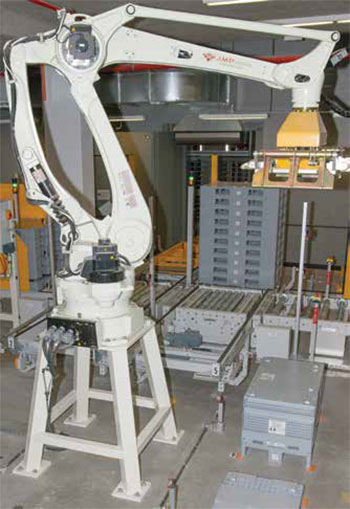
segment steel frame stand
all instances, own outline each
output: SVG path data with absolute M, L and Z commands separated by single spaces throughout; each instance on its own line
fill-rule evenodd
M 113 402 L 118 445 L 104 443 L 52 433 L 46 431 L 47 409 L 45 390 L 51 383 L 51 375 L 45 369 L 47 364 L 41 343 L 39 348 L 24 459 L 12 472 L 16 474 L 37 478 L 50 466 L 50 462 L 42 459 L 44 446 L 49 445 L 121 460 L 121 481 L 112 493 L 114 497 L 140 502 L 151 484 L 141 480 L 139 455 L 151 440 L 177 445 L 183 432 L 177 433 L 164 371 L 161 359 L 154 323 L 147 320 L 141 330 L 133 336 L 117 340 L 104 349 L 108 351 L 112 391 L 90 388 L 90 348 L 75 347 L 74 380 L 74 389 L 56 403 L 51 412 L 51 423 L 74 404 L 73 413 L 64 423 L 71 425 L 85 427 L 91 423 L 96 415 L 89 415 L 89 399 L 96 399 Z M 133 396 L 132 391 L 128 359 L 128 349 L 140 341 L 141 343 L 152 397 Z M 137 435 L 135 427 L 134 405 L 155 410 L 155 414 Z

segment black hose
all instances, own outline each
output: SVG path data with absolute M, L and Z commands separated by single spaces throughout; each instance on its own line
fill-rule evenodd
M 181 466 L 175 477 L 174 476 L 173 480 L 176 484 L 177 482 L 190 461 L 197 450 L 205 435 L 208 429 L 207 427 L 204 427 L 199 434 L 194 445 L 190 451 L 187 457 Z M 159 508 L 162 509 L 164 506 L 169 496 L 169 492 L 167 490 L 167 492 L 164 496 L 159 505 Z
M 334 97 L 330 97 L 323 94 L 322 95 L 322 99 L 330 108 L 333 111 L 341 116 L 346 118 L 350 118 L 350 108 L 347 106 L 342 105 L 342 104 L 338 98 Z
M 44 381 L 46 402 L 47 406 L 47 411 L 46 430 L 51 433 L 55 433 L 55 430 L 51 420 L 53 404 L 53 395 L 56 384 L 58 378 L 55 363 L 58 350 L 61 345 L 60 341 L 54 341 L 46 336 L 43 340 L 42 345 L 43 352 L 47 363 L 47 367 L 42 370 L 42 374 Z M 63 448 L 54 446 L 44 446 L 49 450 L 57 451 L 58 452 L 64 451 L 67 449 Z M 49 371 L 52 378 L 50 386 L 46 385 L 45 371 Z
M 15 136 L 15 121 L 17 106 L 17 91 L 14 77 L 11 66 L 10 55 L 12 50 L 16 45 L 26 43 L 38 41 L 45 41 L 54 38 L 56 38 L 64 25 L 66 15 L 64 11 L 61 21 L 56 29 L 46 34 L 24 37 L 10 41 L 5 45 L 3 58 L 5 66 L 5 69 L 10 78 L 9 82 L 11 95 L 10 115 L 11 133 L 11 141 L 13 150 L 22 175 L 25 182 L 26 182 L 26 174 L 23 168 Z M 73 241 L 77 239 L 78 235 L 75 224 L 73 219 L 65 209 L 58 197 L 59 196 L 53 196 L 51 207 L 58 222 L 64 226 L 68 221 L 71 231 Z
M 118 259 L 124 263 L 125 265 L 129 266 L 131 265 L 130 262 L 124 255 L 118 254 Z

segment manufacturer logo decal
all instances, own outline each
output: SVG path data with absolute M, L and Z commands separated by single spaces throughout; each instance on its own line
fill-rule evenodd
M 207 62 L 214 61 L 224 64 L 231 64 L 235 63 L 235 58 L 231 56 L 219 55 L 213 53 L 207 52 L 209 53 L 204 53 L 203 55 Z
M 204 53 L 203 55 L 207 62 L 208 62 L 216 58 L 214 54 L 210 53 Z

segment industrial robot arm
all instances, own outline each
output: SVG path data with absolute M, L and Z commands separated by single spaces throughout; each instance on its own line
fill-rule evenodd
M 79 273 L 84 259 L 91 254 L 91 246 L 105 239 L 118 246 L 118 251 L 134 266 L 139 265 L 148 253 L 151 241 L 151 223 L 148 209 L 122 150 L 94 88 L 100 68 L 119 63 L 147 63 L 195 69 L 255 80 L 277 89 L 291 89 L 293 106 L 311 118 L 316 127 L 304 144 L 293 146 L 318 147 L 325 143 L 325 134 L 317 110 L 320 99 L 325 67 L 339 37 L 339 32 L 334 32 L 289 28 L 275 25 L 153 9 L 130 4 L 93 17 L 62 12 L 58 30 L 10 42 L 4 50 L 7 86 L 17 155 L 23 173 L 28 199 L 40 205 L 63 226 L 62 240 L 70 254 L 69 275 Z M 102 220 L 94 219 L 62 186 L 53 174 L 46 160 L 34 123 L 28 85 L 27 66 L 40 64 L 53 66 L 69 81 L 72 94 L 87 122 L 101 153 L 111 185 L 113 207 L 111 215 Z M 197 24 L 317 40 L 318 44 L 310 53 L 295 61 L 281 64 L 233 54 L 140 31 L 125 26 L 137 17 Z M 278 133 L 283 139 L 286 133 Z

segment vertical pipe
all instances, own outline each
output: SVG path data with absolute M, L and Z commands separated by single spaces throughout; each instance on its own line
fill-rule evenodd
M 11 267 L 10 286 L 11 306 L 11 310 L 13 325 L 14 327 L 18 327 L 21 321 L 20 310 L 20 286 L 19 277 L 18 254 L 18 249 L 16 233 L 16 227 L 18 223 L 19 218 L 18 203 L 18 194 L 13 191 L 12 212 L 12 217 L 10 220 L 10 234 L 11 240 L 14 245 L 14 251 L 11 255 Z
M 187 218 L 187 252 L 186 275 L 186 287 L 189 287 L 192 283 L 192 269 L 193 247 L 193 224 L 194 202 L 194 190 L 195 192 L 194 184 L 190 183 L 187 188 L 188 190 L 188 195 Z
M 169 479 L 168 486 L 169 503 L 168 506 L 169 509 L 176 509 L 176 492 L 177 490 L 176 483 L 174 479 Z
M 225 403 L 224 396 L 221 394 L 217 396 L 218 407 L 217 416 L 217 431 L 222 432 L 224 431 L 224 421 Z
M 343 299 L 340 299 L 339 303 L 338 301 L 338 309 L 336 317 L 336 320 L 343 321 L 344 321 L 346 317 L 345 313 L 347 305 L 347 300 Z
M 302 300 L 303 273 L 304 269 L 305 248 L 306 242 L 307 219 L 308 211 L 308 202 L 303 202 L 303 213 L 301 235 L 300 251 L 299 268 L 298 280 L 297 301 L 296 316 L 294 334 L 293 357 L 297 359 L 298 352 L 299 338 L 300 320 Z
M 155 293 L 155 270 L 154 247 L 154 197 L 150 195 L 148 200 L 152 226 L 152 240 L 149 261 L 149 270 L 150 282 L 149 280 L 150 288 L 150 303 L 151 317 L 155 317 L 156 312 Z
M 49 215 L 48 217 L 48 223 L 47 228 L 48 226 L 49 249 L 50 267 L 51 279 L 51 283 L 53 299 L 54 306 L 58 305 L 57 304 L 57 293 L 55 273 L 56 273 L 55 258 L 55 245 L 53 227 L 54 227 L 52 219 Z
M 328 299 L 329 297 L 330 289 L 331 285 L 332 267 L 334 260 L 332 257 L 328 257 L 327 260 L 327 267 L 326 280 L 325 295 L 325 299 Z
M 18 193 L 17 191 L 12 193 L 13 195 L 13 203 L 14 207 L 13 211 L 14 215 L 14 219 L 16 224 L 17 225 L 19 221 L 19 210 L 18 197 Z

